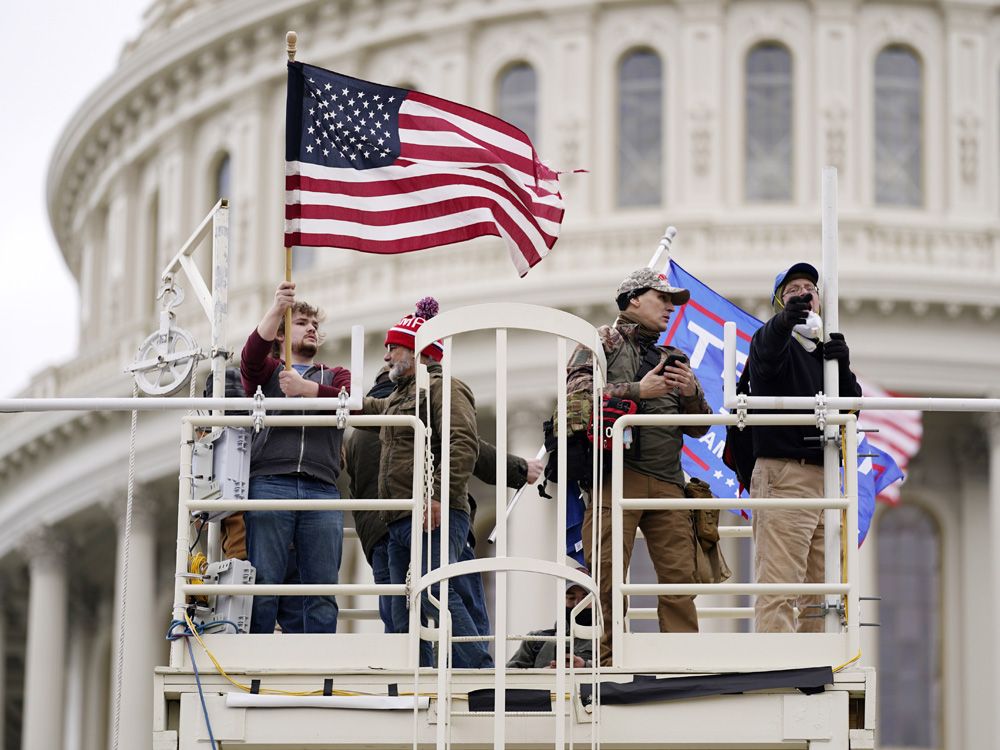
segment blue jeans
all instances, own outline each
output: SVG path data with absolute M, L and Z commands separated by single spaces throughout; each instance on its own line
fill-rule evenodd
M 392 584 L 402 584 L 406 582 L 406 574 L 410 564 L 411 544 L 411 519 L 402 519 L 389 524 L 389 540 L 388 547 L 390 576 Z M 457 668 L 487 668 L 493 666 L 493 661 L 484 642 L 466 642 L 453 644 L 453 666 Z M 455 586 L 448 585 L 448 607 L 451 614 L 453 636 L 472 636 L 479 635 L 474 621 Z M 450 514 L 449 539 L 449 563 L 457 562 L 467 544 L 469 517 L 467 513 L 451 510 Z M 409 632 L 409 618 L 404 600 L 400 597 L 393 597 L 392 613 L 397 632 Z M 422 541 L 423 545 L 430 544 L 432 552 L 431 569 L 439 568 L 440 546 L 440 529 L 436 529 L 428 538 L 425 532 Z M 420 641 L 420 666 L 434 666 L 433 654 L 430 642 Z M 428 618 L 437 618 L 437 610 L 429 602 L 425 592 L 421 598 L 421 620 L 426 623 Z M 426 545 L 421 554 L 422 574 L 426 574 Z M 432 586 L 432 592 L 438 597 L 438 586 Z
M 372 552 L 372 566 L 375 584 L 391 584 L 388 553 L 388 535 L 376 542 Z M 383 595 L 379 597 L 379 613 L 384 625 L 384 633 L 390 633 L 396 632 L 392 616 L 392 602 L 395 597 Z
M 294 543 L 300 581 L 305 584 L 338 583 L 343 543 L 343 511 L 290 511 L 250 511 L 245 514 L 248 557 L 256 572 L 256 582 L 260 584 L 280 584 L 286 581 L 290 545 Z M 335 499 L 340 497 L 337 487 L 303 475 L 270 475 L 250 478 L 249 494 L 252 499 Z M 302 614 L 302 633 L 332 633 L 336 631 L 339 610 L 334 596 L 311 596 L 303 599 Z M 256 595 L 253 601 L 250 633 L 273 633 L 278 609 L 278 597 Z
M 456 588 L 474 622 L 479 635 L 491 635 L 491 626 L 485 600 L 484 584 L 480 572 L 461 576 L 450 579 L 450 584 Z M 466 561 L 475 559 L 475 552 L 467 542 L 458 561 Z
M 305 598 L 300 596 L 277 597 L 277 606 L 276 619 L 283 633 L 304 633 L 303 615 Z M 288 584 L 298 584 L 302 582 L 299 575 L 297 560 L 297 551 L 293 548 L 289 552 L 284 582 Z

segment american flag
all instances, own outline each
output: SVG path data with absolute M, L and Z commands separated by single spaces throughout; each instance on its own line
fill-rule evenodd
M 286 130 L 286 202 L 285 245 L 336 247 L 383 254 L 410 252 L 494 234 L 503 238 L 516 269 L 521 276 L 542 259 L 557 240 L 564 211 L 558 188 L 558 174 L 541 163 L 528 137 L 516 127 L 484 112 L 419 92 L 375 84 L 294 61 L 288 67 Z
M 891 456 L 905 475 L 911 458 L 919 451 L 923 432 L 921 411 L 862 411 L 859 418 L 859 429 L 875 429 L 879 431 L 867 433 L 868 440 L 875 446 Z M 889 397 L 898 395 L 858 378 L 864 396 L 875 397 Z M 900 483 L 896 482 L 884 488 L 878 495 L 878 499 L 896 505 L 900 499 Z

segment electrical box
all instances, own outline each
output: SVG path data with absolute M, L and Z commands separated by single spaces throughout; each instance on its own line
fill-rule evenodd
M 246 428 L 227 427 L 195 443 L 192 462 L 193 488 L 193 498 L 200 499 L 246 500 L 248 496 L 250 461 L 251 431 Z M 238 511 L 220 511 L 209 514 L 207 521 L 219 521 Z
M 253 597 L 249 595 L 234 596 L 230 595 L 219 595 L 208 598 L 209 607 L 198 606 L 194 620 L 200 624 L 222 621 L 232 622 L 238 633 L 249 633 Z M 232 558 L 208 564 L 203 580 L 204 584 L 222 584 L 227 585 L 255 583 L 255 568 L 247 561 Z M 219 632 L 231 632 L 226 629 Z

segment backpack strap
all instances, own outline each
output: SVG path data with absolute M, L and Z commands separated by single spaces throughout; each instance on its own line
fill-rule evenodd
M 635 376 L 635 381 L 640 381 L 643 377 L 654 369 L 660 364 L 662 352 L 659 347 L 654 345 L 647 348 L 641 361 Z

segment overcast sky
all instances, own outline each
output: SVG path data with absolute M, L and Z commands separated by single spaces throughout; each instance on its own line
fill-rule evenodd
M 115 69 L 124 41 L 138 35 L 143 11 L 152 0 L 34 0 L 27 2 L 10 1 L 0 8 L 0 25 L 7 30 L 0 51 L 0 100 L 5 111 L 0 118 L 0 295 L 0 316 L 10 333 L 5 338 L 7 356 L 0 370 L 0 398 L 10 396 L 28 384 L 30 376 L 48 365 L 68 360 L 77 351 L 78 297 L 76 283 L 67 268 L 53 238 L 45 204 L 45 178 L 52 149 L 68 121 L 86 96 Z

